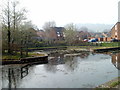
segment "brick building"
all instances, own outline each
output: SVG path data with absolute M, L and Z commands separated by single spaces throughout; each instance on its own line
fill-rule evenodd
M 63 40 L 64 39 L 64 35 L 63 30 L 64 32 L 64 27 L 51 27 L 49 31 L 46 32 L 46 37 L 50 39 L 51 40 Z
M 64 38 L 64 33 L 63 33 L 65 29 L 64 27 L 52 27 L 52 29 L 55 33 L 56 37 L 54 38 L 58 40 L 63 40 Z
M 111 30 L 111 36 L 112 38 L 120 40 L 120 0 L 118 3 L 118 21 L 113 27 Z
M 46 38 L 46 34 L 45 31 L 41 30 L 37 31 L 38 38 L 37 36 L 37 38 L 41 40 L 44 40 Z
M 98 41 L 103 41 L 103 38 L 99 37 L 98 36 Z
M 103 41 L 106 42 L 107 42 L 111 41 L 112 37 L 103 37 Z
M 112 38 L 120 40 L 120 22 L 117 22 L 113 27 L 111 30 L 111 36 Z

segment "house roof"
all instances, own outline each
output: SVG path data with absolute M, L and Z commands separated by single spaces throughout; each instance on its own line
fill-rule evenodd
M 118 22 L 112 27 L 111 31 L 115 26 L 115 25 L 119 23 L 120 25 L 120 22 Z
M 50 27 L 56 30 L 57 32 L 61 32 L 64 28 L 65 27 Z

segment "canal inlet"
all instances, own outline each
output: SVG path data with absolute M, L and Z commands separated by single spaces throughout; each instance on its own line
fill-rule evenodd
M 9 74 L 9 68 L 11 69 L 10 72 L 11 73 L 14 71 L 14 75 L 11 76 L 11 82 L 11 87 L 16 88 L 13 85 L 13 83 L 16 87 L 17 88 L 93 88 L 110 80 L 118 76 L 118 72 L 119 68 L 115 67 L 118 66 L 116 62 L 120 63 L 119 62 L 119 55 L 118 53 L 110 54 L 111 55 L 107 54 L 89 53 L 81 53 L 80 55 L 76 56 L 71 56 L 67 55 L 67 56 L 60 54 L 55 54 L 51 55 L 52 59 L 48 61 L 48 64 L 40 64 L 29 66 L 28 65 L 25 69 L 24 66 L 22 65 L 21 67 L 20 65 L 18 66 L 7 65 L 3 66 L 3 75 L 7 75 L 7 71 Z M 3 88 L 8 88 L 7 84 L 7 80 L 9 80 L 7 77 L 3 76 Z M 17 84 L 15 84 L 12 82 L 14 81 Z M 15 80 L 13 78 L 13 76 L 15 77 Z M 118 56 L 115 58 L 114 57 Z M 22 68 L 23 66 L 23 69 L 20 68 Z M 13 71 L 12 70 L 13 68 Z

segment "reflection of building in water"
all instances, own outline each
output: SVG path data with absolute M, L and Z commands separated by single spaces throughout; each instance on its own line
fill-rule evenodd
M 120 53 L 115 53 L 117 54 L 113 54 L 112 57 L 112 62 L 117 69 L 120 70 Z

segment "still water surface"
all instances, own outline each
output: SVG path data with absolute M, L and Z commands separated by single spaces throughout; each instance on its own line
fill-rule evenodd
M 61 55 L 57 54 L 55 55 L 51 55 L 52 59 L 50 59 L 48 64 L 40 64 L 31 66 L 27 65 L 6 65 L 2 67 L 3 74 L 2 77 L 2 87 L 5 88 L 47 88 L 93 88 L 97 86 L 115 78 L 118 77 L 118 72 L 119 68 L 118 64 L 120 61 L 120 53 L 100 54 L 85 53 L 81 53 L 81 54 L 76 56 L 68 55 Z

